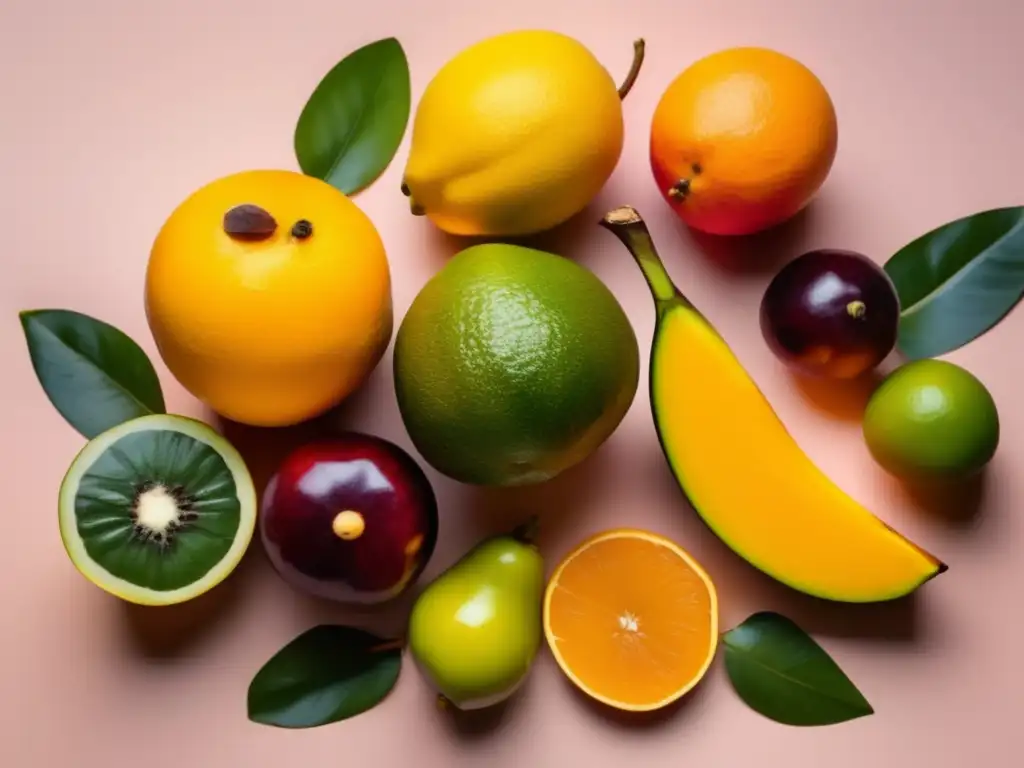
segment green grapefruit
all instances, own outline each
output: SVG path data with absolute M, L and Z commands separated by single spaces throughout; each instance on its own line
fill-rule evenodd
M 63 480 L 59 495 L 59 529 L 66 551 L 78 571 L 99 588 L 126 601 L 146 605 L 165 605 L 183 602 L 204 593 L 225 579 L 240 561 L 254 534 L 257 504 L 253 482 L 242 457 L 228 441 L 203 422 L 177 415 L 157 414 L 135 418 L 111 428 L 91 439 L 74 459 Z
M 567 258 L 535 249 L 509 244 L 481 244 L 460 251 L 423 286 L 404 317 L 396 337 L 393 362 L 396 394 L 403 422 L 417 450 L 435 469 L 461 482 L 478 485 L 520 485 L 548 480 L 585 459 L 613 433 L 630 407 L 638 386 L 639 350 L 634 330 L 615 296 L 595 274 Z

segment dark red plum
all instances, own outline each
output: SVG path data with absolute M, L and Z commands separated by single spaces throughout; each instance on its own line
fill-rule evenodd
M 317 596 L 349 604 L 377 604 L 397 597 L 417 579 L 433 553 L 439 529 L 436 496 L 423 470 L 404 449 L 380 437 L 353 432 L 303 445 L 288 455 L 269 482 L 263 497 L 260 525 L 261 535 L 268 556 L 281 577 L 297 588 Z
M 776 356 L 790 367 L 804 374 L 824 378 L 847 379 L 856 377 L 877 366 L 895 348 L 900 310 L 898 297 L 890 279 L 881 266 L 862 254 L 840 249 L 821 249 L 805 253 L 784 266 L 771 281 L 762 299 L 760 311 L 760 324 L 765 340 Z

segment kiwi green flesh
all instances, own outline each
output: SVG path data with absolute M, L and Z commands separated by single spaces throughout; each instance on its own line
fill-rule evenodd
M 105 449 L 81 476 L 74 502 L 77 531 L 89 557 L 111 574 L 140 587 L 156 591 L 171 591 L 196 583 L 223 560 L 231 548 L 242 523 L 242 510 L 233 474 L 221 455 L 213 447 L 182 432 L 166 430 L 147 430 L 125 434 Z

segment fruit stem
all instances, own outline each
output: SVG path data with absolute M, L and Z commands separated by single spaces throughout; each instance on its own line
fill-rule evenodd
M 392 640 L 386 641 L 370 648 L 370 653 L 382 653 L 397 650 L 402 650 L 405 646 L 405 638 L 397 638 Z
M 618 91 L 621 100 L 625 98 L 631 90 L 639 74 L 644 59 L 645 51 L 645 42 L 643 38 L 638 38 L 634 43 L 634 54 L 631 66 L 623 83 L 619 86 Z
M 682 296 L 670 278 L 658 254 L 647 225 L 637 211 L 630 206 L 622 206 L 606 214 L 599 223 L 613 233 L 626 247 L 641 269 L 660 311 L 664 305 L 682 300 Z
M 292 237 L 299 239 L 306 239 L 312 235 L 313 229 L 312 223 L 305 219 L 299 219 L 293 226 L 291 230 Z
M 518 526 L 511 532 L 511 536 L 522 543 L 530 544 L 534 543 L 539 532 L 540 526 L 539 516 L 535 514 Z

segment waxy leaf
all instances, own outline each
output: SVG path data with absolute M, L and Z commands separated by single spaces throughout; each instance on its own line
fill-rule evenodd
M 325 180 L 343 192 L 351 195 L 372 183 L 388 166 L 402 141 L 411 111 L 411 89 L 408 63 L 403 49 L 395 38 L 386 38 L 360 48 L 348 55 L 324 76 L 310 97 L 299 118 L 294 135 L 294 148 L 302 173 Z
M 840 668 L 820 646 L 791 620 L 773 612 L 761 612 L 753 615 L 723 636 L 726 670 L 735 690 L 749 706 L 763 715 L 780 723 L 797 726 L 812 726 L 834 724 L 873 714 L 873 708 Z
M 897 347 L 909 360 L 935 357 L 959 348 L 985 333 L 1006 316 L 1024 294 L 1024 206 L 985 211 L 947 223 L 908 244 L 891 257 L 884 267 L 895 285 L 902 305 Z
M 165 405 L 159 380 L 151 362 L 139 345 L 120 330 L 102 321 L 74 311 L 53 309 L 22 311 L 20 317 L 34 371 L 51 403 L 70 425 L 88 439 L 129 419 L 153 413 L 165 413 Z
M 276 653 L 259 671 L 251 682 L 248 692 L 248 718 L 254 722 L 285 728 L 310 728 L 351 718 L 372 708 L 385 698 L 397 682 L 401 665 L 401 642 L 378 637 L 358 628 L 334 625 L 319 625 L 301 634 Z

